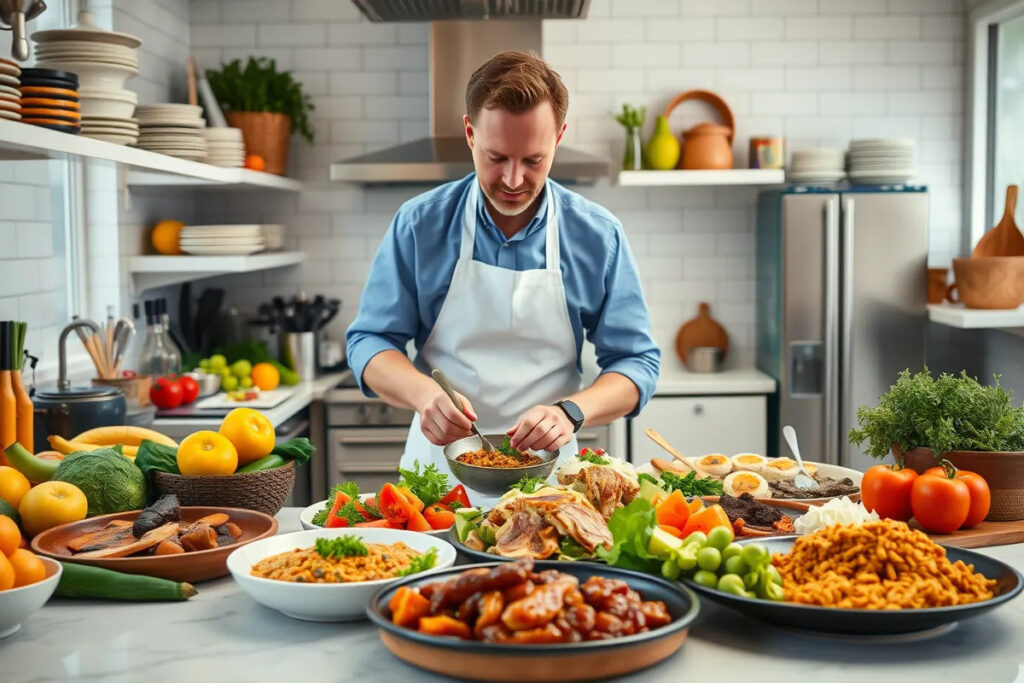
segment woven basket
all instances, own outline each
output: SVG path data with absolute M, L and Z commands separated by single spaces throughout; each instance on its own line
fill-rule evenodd
M 942 456 L 959 469 L 977 473 L 985 479 L 991 491 L 991 506 L 986 521 L 1015 521 L 1024 519 L 1024 452 L 1002 452 L 952 451 Z M 938 465 L 939 461 L 930 448 L 914 448 L 904 453 L 905 465 L 922 474 L 927 469 Z M 899 449 L 894 446 L 894 452 L 898 454 Z
M 227 121 L 231 126 L 242 130 L 246 155 L 259 155 L 265 162 L 265 172 L 284 176 L 287 167 L 291 130 L 291 118 L 284 114 L 269 112 L 244 112 L 230 111 L 225 114 Z
M 279 512 L 292 489 L 295 479 L 294 461 L 289 461 L 285 465 L 269 470 L 228 475 L 205 476 L 187 476 L 156 471 L 152 472 L 154 483 L 160 494 L 175 494 L 183 506 L 213 506 L 242 508 L 259 511 L 272 516 Z

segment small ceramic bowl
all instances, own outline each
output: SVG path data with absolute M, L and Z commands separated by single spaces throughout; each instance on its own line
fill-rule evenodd
M 62 572 L 62 567 L 60 563 L 47 557 L 40 557 L 46 568 L 46 576 L 43 580 L 26 586 L 0 591 L 0 639 L 4 638 L 13 634 L 19 629 L 23 621 L 42 607 L 53 594 L 59 582 Z
M 443 452 L 453 473 L 458 480 L 473 490 L 486 495 L 501 495 L 507 492 L 510 487 L 524 477 L 539 477 L 546 480 L 553 470 L 559 455 L 558 448 L 552 452 L 544 451 L 535 451 L 536 455 L 543 459 L 542 463 L 530 466 L 507 468 L 485 467 L 466 464 L 456 460 L 460 455 L 480 450 L 482 446 L 482 440 L 474 435 L 454 442 L 444 447 Z M 506 435 L 483 435 L 493 444 L 500 444 Z
M 419 552 L 424 552 L 433 547 L 437 549 L 437 562 L 435 569 L 415 576 L 425 576 L 452 566 L 456 559 L 456 551 L 449 543 L 422 533 L 385 528 L 337 529 L 323 529 L 295 532 L 264 539 L 240 548 L 228 557 L 227 566 L 241 590 L 258 602 L 293 618 L 307 621 L 328 622 L 360 620 L 366 618 L 366 605 L 370 598 L 384 586 L 403 580 L 399 578 L 347 583 L 301 583 L 269 579 L 253 576 L 250 571 L 257 562 L 276 554 L 313 546 L 317 538 L 334 538 L 355 533 L 366 543 L 392 544 L 401 542 Z

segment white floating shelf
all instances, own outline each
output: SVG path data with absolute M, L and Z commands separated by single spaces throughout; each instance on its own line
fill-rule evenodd
M 971 329 L 1005 328 L 1024 327 L 1024 306 L 1015 309 L 1003 310 L 968 309 L 961 304 L 942 303 L 928 306 L 929 319 L 934 322 L 958 328 Z
M 14 121 L 0 120 L 0 159 L 75 159 L 107 161 L 129 167 L 128 185 L 165 187 L 173 185 L 210 186 L 222 189 L 229 187 L 301 191 L 303 185 L 296 180 L 246 169 L 220 167 L 76 135 L 68 134 Z
M 758 186 L 783 185 L 785 181 L 785 171 L 781 169 L 728 169 L 726 170 L 676 170 L 658 171 L 654 170 L 620 171 L 618 177 L 618 185 L 623 186 L 720 186 L 735 185 Z
M 202 256 L 170 256 L 158 255 L 129 257 L 128 262 L 128 270 L 132 275 L 136 292 L 141 292 L 149 289 L 226 274 L 252 272 L 296 265 L 303 261 L 305 255 L 301 252 L 270 252 L 244 256 L 230 255 Z

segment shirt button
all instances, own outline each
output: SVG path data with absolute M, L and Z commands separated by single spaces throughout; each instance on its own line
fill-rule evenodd
M 506 242 L 502 244 L 503 249 L 504 248 L 507 248 L 509 246 L 509 242 Z

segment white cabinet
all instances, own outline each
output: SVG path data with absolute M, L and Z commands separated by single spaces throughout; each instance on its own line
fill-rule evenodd
M 671 458 L 643 433 L 649 427 L 657 431 L 686 456 L 699 456 L 709 453 L 724 453 L 728 455 L 744 452 L 766 454 L 766 395 L 750 395 L 746 396 L 654 396 L 636 418 L 632 419 L 630 429 L 630 457 L 635 465 L 649 462 L 652 457 Z

